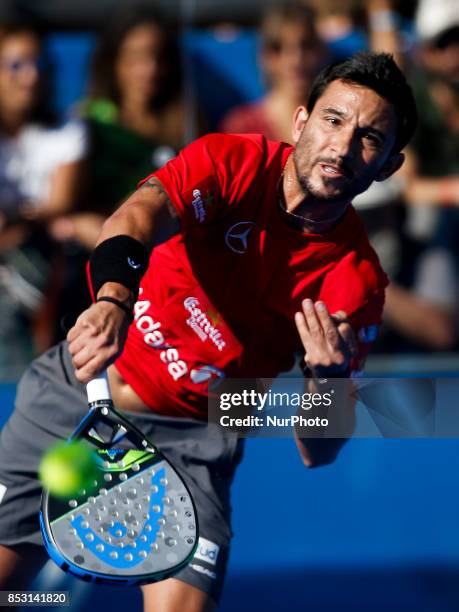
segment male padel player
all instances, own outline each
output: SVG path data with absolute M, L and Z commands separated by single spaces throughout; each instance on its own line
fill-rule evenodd
M 417 114 L 411 90 L 390 55 L 365 53 L 323 70 L 315 82 L 307 106 L 297 108 L 293 120 L 294 147 L 255 135 L 209 135 L 194 142 L 152 176 L 107 220 L 89 265 L 90 283 L 96 302 L 79 317 L 67 340 L 34 362 L 19 384 L 15 411 L 0 435 L 0 588 L 5 589 L 43 559 L 38 520 L 40 486 L 36 478 L 37 465 L 46 448 L 59 437 L 66 437 L 86 411 L 85 383 L 110 364 L 109 373 L 115 404 L 162 449 L 188 482 L 197 507 L 202 538 L 194 561 L 174 578 L 143 587 L 145 608 L 159 612 L 195 612 L 211 609 L 219 599 L 231 540 L 229 487 L 242 450 L 235 435 L 222 431 L 207 435 L 207 388 L 223 377 L 273 377 L 293 366 L 295 352 L 302 349 L 311 375 L 347 375 L 360 368 L 375 326 L 380 323 L 386 279 L 351 203 L 353 197 L 394 173 L 403 164 L 402 150 L 413 134 Z M 333 460 L 341 443 L 321 449 L 305 440 L 296 440 L 305 464 L 313 466 Z

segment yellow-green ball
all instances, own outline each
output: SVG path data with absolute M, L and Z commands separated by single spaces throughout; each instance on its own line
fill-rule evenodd
M 87 489 L 97 476 L 97 466 L 94 453 L 83 443 L 76 441 L 72 442 L 60 442 L 49 449 L 42 459 L 39 469 L 39 477 L 42 484 L 54 495 L 61 498 L 70 498 L 83 489 Z

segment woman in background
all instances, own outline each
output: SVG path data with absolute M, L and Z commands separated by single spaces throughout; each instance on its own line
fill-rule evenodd
M 53 227 L 55 238 L 76 240 L 89 250 L 93 248 L 104 219 L 135 189 L 137 182 L 171 159 L 186 142 L 187 121 L 194 120 L 187 116 L 182 95 L 182 77 L 179 48 L 175 34 L 151 11 L 135 11 L 117 17 L 103 34 L 94 55 L 88 97 L 81 105 L 81 113 L 88 123 L 90 138 L 90 157 L 89 161 L 90 195 L 83 212 L 60 219 Z
M 62 216 L 52 224 L 52 232 L 55 239 L 65 244 L 69 263 L 64 291 L 60 299 L 60 318 L 64 317 L 68 325 L 88 305 L 90 298 L 87 288 L 84 269 L 88 254 L 94 247 L 104 221 L 135 188 L 139 181 L 171 159 L 186 143 L 186 133 L 193 118 L 188 116 L 182 94 L 182 76 L 179 47 L 174 31 L 163 23 L 154 12 L 144 9 L 117 15 L 102 36 L 94 54 L 89 84 L 89 96 L 80 104 L 80 113 L 88 126 L 90 145 L 88 168 L 89 194 L 76 213 Z
M 13 379 L 35 354 L 42 351 L 52 342 L 50 321 L 53 290 L 56 286 L 55 273 L 59 255 L 47 232 L 47 224 L 54 218 L 73 209 L 81 183 L 82 162 L 86 147 L 85 131 L 82 125 L 74 122 L 59 126 L 50 109 L 49 68 L 41 36 L 34 28 L 24 24 L 4 25 L 0 31 L 0 379 Z
M 110 212 L 116 204 L 135 188 L 136 182 L 161 165 L 185 144 L 185 107 L 182 97 L 182 78 L 178 45 L 174 32 L 153 13 L 136 11 L 124 16 L 120 16 L 103 35 L 94 57 L 89 96 L 83 107 L 83 114 L 89 121 L 93 139 L 92 161 L 95 182 L 93 195 L 95 206 L 107 205 Z M 107 179 L 110 185 L 103 184 Z

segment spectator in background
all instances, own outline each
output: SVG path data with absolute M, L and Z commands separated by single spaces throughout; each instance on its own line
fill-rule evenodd
M 90 251 L 94 245 L 104 219 L 134 190 L 138 181 L 144 176 L 160 167 L 185 145 L 186 122 L 191 119 L 187 115 L 185 102 L 182 95 L 182 80 L 180 56 L 177 39 L 173 31 L 162 22 L 157 15 L 149 10 L 136 10 L 116 17 L 103 34 L 94 55 L 88 97 L 81 105 L 81 113 L 88 123 L 90 134 L 90 195 L 85 212 L 60 219 L 53 227 L 56 239 L 75 239 Z
M 417 343 L 429 348 L 448 350 L 457 348 L 459 319 L 457 305 L 459 294 L 459 85 L 459 3 L 455 0 L 420 0 L 415 21 L 419 44 L 416 65 L 411 79 L 419 111 L 418 129 L 407 156 L 405 168 L 400 174 L 405 183 L 404 195 L 408 205 L 406 227 L 411 246 L 410 250 L 405 252 L 405 262 L 411 262 L 411 292 L 402 285 L 391 284 L 386 293 L 386 316 L 391 327 Z
M 420 124 L 412 149 L 412 156 L 407 177 L 408 182 L 407 197 L 410 204 L 417 206 L 459 206 L 459 3 L 454 0 L 421 0 L 416 17 L 416 30 L 420 41 L 416 67 L 412 79 L 420 108 Z
M 368 41 L 365 30 L 365 23 L 369 5 L 374 4 L 374 0 L 304 0 L 305 4 L 312 7 L 316 15 L 316 26 L 320 36 L 331 50 L 334 57 L 338 60 L 344 59 L 356 52 L 368 49 Z
M 73 209 L 81 182 L 82 161 L 85 154 L 86 140 L 83 126 L 75 123 L 58 126 L 50 109 L 49 73 L 42 39 L 38 32 L 27 24 L 4 25 L 0 30 L 0 378 L 14 377 L 26 365 L 35 353 L 40 352 L 55 339 L 49 336 L 45 319 L 38 314 L 51 305 L 49 298 L 56 264 L 56 251 L 46 231 L 47 223 L 58 215 Z M 39 321 L 46 324 L 38 326 Z
M 260 31 L 261 41 L 261 65 L 266 77 L 269 89 L 265 97 L 259 101 L 237 107 L 229 112 L 221 123 L 220 130 L 226 133 L 260 133 L 269 139 L 291 142 L 291 118 L 295 109 L 307 100 L 311 84 L 315 76 L 329 59 L 327 51 L 317 34 L 312 11 L 303 5 L 290 3 L 270 8 L 262 20 Z
M 185 143 L 185 107 L 181 91 L 182 81 L 180 56 L 177 40 L 173 31 L 155 15 L 149 11 L 135 11 L 118 17 L 103 34 L 94 57 L 88 99 L 83 105 L 83 114 L 88 119 L 92 134 L 92 160 L 95 183 L 93 187 L 95 204 L 99 207 L 105 204 L 109 212 L 132 190 L 145 171 L 152 171 L 173 156 Z
M 90 138 L 89 173 L 89 196 L 76 213 L 62 216 L 53 223 L 52 232 L 55 239 L 65 244 L 69 263 L 65 287 L 60 300 L 60 318 L 68 325 L 88 306 L 90 298 L 86 285 L 84 269 L 88 254 L 94 247 L 104 221 L 135 188 L 140 179 L 159 168 L 170 159 L 186 144 L 187 122 L 195 119 L 187 114 L 186 105 L 182 92 L 182 72 L 178 42 L 174 31 L 148 8 L 117 15 L 102 34 L 94 55 L 89 83 L 89 96 L 80 104 L 80 114 L 87 122 Z

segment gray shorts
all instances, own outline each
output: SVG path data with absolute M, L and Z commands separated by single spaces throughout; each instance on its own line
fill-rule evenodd
M 42 544 L 38 518 L 41 490 L 37 477 L 38 465 L 45 450 L 58 439 L 66 439 L 87 411 L 85 387 L 75 379 L 66 343 L 60 343 L 33 362 L 19 383 L 14 411 L 0 434 L 0 544 L 12 547 L 24 544 Z M 231 523 L 230 487 L 237 466 L 242 456 L 243 444 L 233 433 L 194 419 L 167 417 L 151 413 L 130 413 L 126 415 L 165 455 L 177 469 L 187 483 L 196 505 L 200 530 L 200 540 L 197 552 L 190 565 L 176 575 L 178 579 L 190 584 L 209 594 L 215 601 L 219 600 L 227 564 L 232 533 Z

